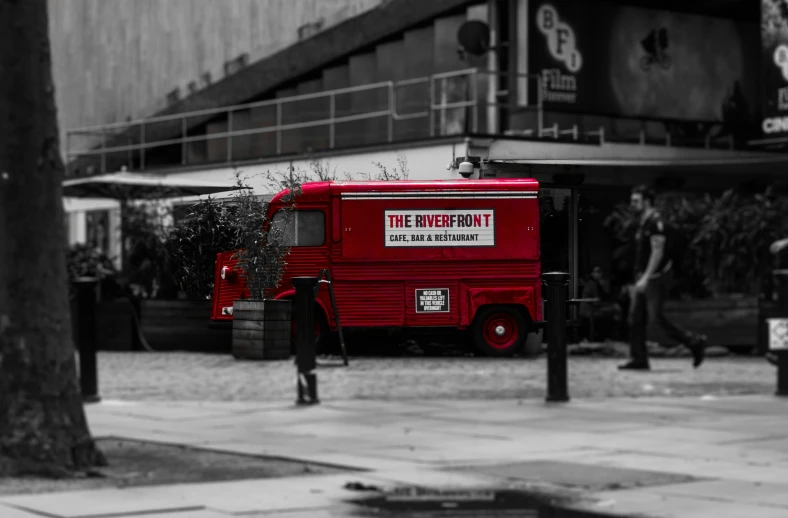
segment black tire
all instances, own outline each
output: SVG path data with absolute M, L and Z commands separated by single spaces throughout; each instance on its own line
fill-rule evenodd
M 316 346 L 316 352 L 319 356 L 324 348 L 328 347 L 331 341 L 331 335 L 336 333 L 330 333 L 327 320 L 323 310 L 318 304 L 315 304 L 314 313 L 316 328 L 319 326 L 319 331 L 317 331 Z M 296 355 L 296 341 L 295 324 L 293 324 L 291 331 L 291 341 L 290 346 L 291 354 Z M 295 315 L 293 315 L 292 320 L 295 323 Z
M 339 354 L 339 346 L 338 333 L 330 331 L 330 328 L 326 317 L 323 310 L 318 306 L 316 306 L 315 313 L 315 317 L 319 323 L 320 329 L 316 344 L 316 351 L 317 355 L 331 354 L 334 353 Z
M 524 345 L 528 332 L 528 321 L 519 310 L 511 306 L 487 306 L 478 312 L 473 325 L 472 334 L 476 349 L 487 356 L 494 357 L 510 357 L 520 352 Z

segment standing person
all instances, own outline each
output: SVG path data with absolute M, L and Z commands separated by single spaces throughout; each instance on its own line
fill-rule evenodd
M 671 286 L 673 274 L 672 241 L 663 219 L 654 206 L 654 191 L 650 188 L 642 184 L 632 190 L 630 202 L 633 209 L 640 219 L 635 237 L 634 285 L 630 287 L 629 335 L 631 361 L 618 367 L 623 370 L 651 370 L 646 342 L 647 327 L 650 322 L 655 322 L 676 342 L 685 344 L 692 352 L 694 368 L 701 365 L 705 357 L 706 337 L 691 333 L 677 326 L 666 317 L 663 306 Z

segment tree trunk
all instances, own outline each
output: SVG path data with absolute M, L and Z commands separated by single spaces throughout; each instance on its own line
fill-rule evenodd
M 106 464 L 104 456 L 97 450 L 88 427 L 78 384 L 69 310 L 65 256 L 66 240 L 62 199 L 63 164 L 60 154 L 48 31 L 47 0 L 0 0 L 0 474 L 67 475 L 76 470 Z

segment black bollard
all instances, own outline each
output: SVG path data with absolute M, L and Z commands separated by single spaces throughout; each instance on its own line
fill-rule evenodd
M 91 277 L 82 277 L 75 280 L 76 301 L 77 307 L 75 324 L 80 368 L 80 386 L 84 403 L 92 403 L 100 401 L 98 394 L 97 369 L 96 311 L 98 279 Z
M 788 270 L 782 269 L 772 271 L 774 276 L 777 289 L 777 301 L 779 310 L 780 318 L 769 320 L 784 320 L 788 319 Z M 773 349 L 777 359 L 777 383 L 776 396 L 788 396 L 788 349 Z M 788 333 L 788 329 L 784 329 L 780 330 L 784 333 Z M 782 342 L 786 339 L 778 339 L 777 342 Z
M 296 277 L 291 280 L 295 288 L 294 315 L 296 319 L 296 354 L 298 385 L 298 395 L 297 404 L 302 405 L 318 404 L 316 366 L 316 348 L 314 328 L 315 324 L 314 308 L 316 287 L 318 282 L 317 277 Z
M 567 324 L 566 320 L 567 299 L 566 288 L 570 279 L 570 274 L 562 272 L 551 272 L 543 274 L 543 281 L 547 286 L 546 314 L 547 362 L 547 389 L 546 402 L 569 402 L 567 375 Z

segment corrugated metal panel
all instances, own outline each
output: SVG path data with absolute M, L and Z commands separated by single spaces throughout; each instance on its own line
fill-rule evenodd
M 286 259 L 286 272 L 279 290 L 287 290 L 293 288 L 291 280 L 294 277 L 304 276 L 315 277 L 319 274 L 320 270 L 328 267 L 328 249 L 301 248 L 293 248 Z
M 222 307 L 232 307 L 234 301 L 242 298 L 242 294 L 246 292 L 243 298 L 248 298 L 250 294 L 246 287 L 245 283 L 242 277 L 238 275 L 235 281 L 231 282 L 227 279 L 218 278 L 219 286 L 218 307 L 220 312 Z M 233 269 L 237 266 L 238 260 L 232 258 L 234 252 L 227 252 L 221 255 L 219 269 L 225 266 Z
M 508 279 L 527 280 L 540 277 L 540 263 L 527 263 L 519 261 L 503 262 L 474 262 L 471 267 L 464 261 L 442 262 L 429 261 L 429 271 L 425 271 L 425 261 L 410 263 L 354 263 L 334 264 L 332 271 L 335 280 L 339 282 L 345 280 L 373 281 L 390 280 L 399 280 L 406 281 L 428 277 L 431 280 L 445 279 L 484 278 L 496 279 L 496 283 L 504 282 Z
M 343 325 L 352 326 L 402 326 L 404 322 L 404 284 L 388 282 L 355 282 L 334 285 L 335 295 Z

